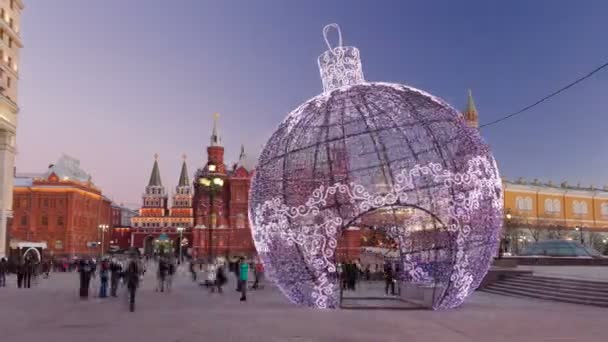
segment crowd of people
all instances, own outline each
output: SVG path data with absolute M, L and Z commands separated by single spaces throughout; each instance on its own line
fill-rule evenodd
M 79 296 L 83 301 L 92 296 L 99 298 L 118 297 L 119 290 L 125 287 L 129 300 L 129 311 L 135 311 L 135 299 L 137 290 L 141 285 L 147 268 L 147 264 L 151 262 L 155 264 L 156 278 L 157 282 L 155 288 L 156 292 L 171 292 L 173 279 L 177 272 L 178 264 L 172 256 L 158 255 L 141 258 L 138 253 L 130 253 L 122 256 L 96 258 L 90 257 L 54 259 L 50 259 L 39 261 L 28 257 L 16 262 L 8 260 L 4 258 L 0 259 L 0 287 L 5 287 L 7 275 L 16 274 L 18 288 L 30 288 L 36 283 L 39 276 L 48 279 L 52 272 L 77 272 L 79 282 Z M 230 271 L 236 280 L 236 290 L 240 295 L 240 301 L 246 301 L 248 288 L 254 290 L 263 288 L 262 283 L 264 269 L 262 263 L 258 260 L 247 260 L 242 257 L 230 261 L 220 258 L 204 263 L 197 261 L 190 261 L 189 268 L 192 279 L 196 284 L 197 279 L 204 279 L 200 284 L 209 288 L 210 293 L 218 293 L 222 295 L 224 286 L 228 283 Z M 249 279 L 251 273 L 254 279 Z
M 358 283 L 360 280 L 371 281 L 383 280 L 385 284 L 385 295 L 395 295 L 395 285 L 397 281 L 397 276 L 400 271 L 398 263 L 387 261 L 384 264 L 382 269 L 376 264 L 373 272 L 370 264 L 362 266 L 359 262 L 348 261 L 343 263 L 338 264 L 338 271 L 341 282 L 341 287 L 343 291 L 355 291 Z

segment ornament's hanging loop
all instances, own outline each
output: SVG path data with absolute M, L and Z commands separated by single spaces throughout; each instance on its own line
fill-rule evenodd
M 342 47 L 343 46 L 342 41 L 342 36 L 341 31 L 339 25 L 335 23 L 333 23 L 326 25 L 323 29 L 323 33 L 324 39 L 328 47 L 329 51 L 333 52 L 333 48 L 330 43 L 328 39 L 328 34 L 330 30 L 332 28 L 336 30 L 338 34 L 338 47 Z

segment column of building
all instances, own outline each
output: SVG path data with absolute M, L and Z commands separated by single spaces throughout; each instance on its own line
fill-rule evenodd
M 18 106 L 17 101 L 17 81 L 19 77 L 19 51 L 23 47 L 20 35 L 20 18 L 23 8 L 23 4 L 21 0 L 2 1 L 0 8 L 0 130 L 0 257 L 6 256 L 7 247 L 7 234 L 12 216 L 12 205 L 15 151 Z

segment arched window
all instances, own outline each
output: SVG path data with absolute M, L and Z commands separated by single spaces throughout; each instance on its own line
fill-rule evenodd
M 245 215 L 241 213 L 236 216 L 236 228 L 241 229 L 246 227 L 245 216 Z
M 522 197 L 518 196 L 516 198 L 516 208 L 519 210 L 525 210 L 525 206 L 524 199 Z
M 553 208 L 555 213 L 559 213 L 561 210 L 561 202 L 557 199 L 553 199 Z
M 557 199 L 553 199 L 547 198 L 549 199 L 545 199 L 544 205 L 545 209 L 545 212 L 548 213 L 555 214 L 560 212 L 561 210 L 561 204 L 559 200 Z
M 602 216 L 607 216 L 608 218 L 608 202 L 604 202 L 603 204 L 602 202 L 601 208 L 601 212 Z
M 586 202 L 584 201 L 575 201 L 577 200 L 573 201 L 573 210 L 574 214 L 580 215 L 584 215 L 588 213 L 588 207 Z
M 554 208 L 553 204 L 553 200 L 548 198 L 549 199 L 545 199 L 544 204 L 546 214 L 547 213 L 552 213 L 555 211 Z

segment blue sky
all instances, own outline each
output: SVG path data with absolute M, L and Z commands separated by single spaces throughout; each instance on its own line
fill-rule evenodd
M 290 1 L 116 0 L 94 1 L 64 0 L 27 0 L 21 26 L 25 48 L 21 52 L 19 102 L 21 106 L 17 166 L 20 172 L 42 171 L 63 152 L 78 158 L 102 190 L 117 201 L 137 206 L 151 171 L 154 153 L 160 153 L 159 165 L 164 184 L 173 187 L 179 178 L 180 156 L 186 152 L 191 173 L 204 162 L 214 112 L 221 113 L 220 124 L 228 162 L 236 160 L 241 143 L 251 152 L 257 151 L 289 111 L 322 90 L 315 58 L 326 49 L 320 32 L 325 24 L 337 21 L 342 27 L 345 45 L 355 45 L 361 50 L 366 80 L 404 83 L 430 92 L 463 109 L 468 88 L 472 88 L 482 124 L 517 110 L 568 83 L 608 60 L 608 2 L 604 1 L 363 1 Z M 607 184 L 608 69 L 582 84 L 519 117 L 483 130 L 482 134 L 493 149 L 504 176 L 600 185 Z

